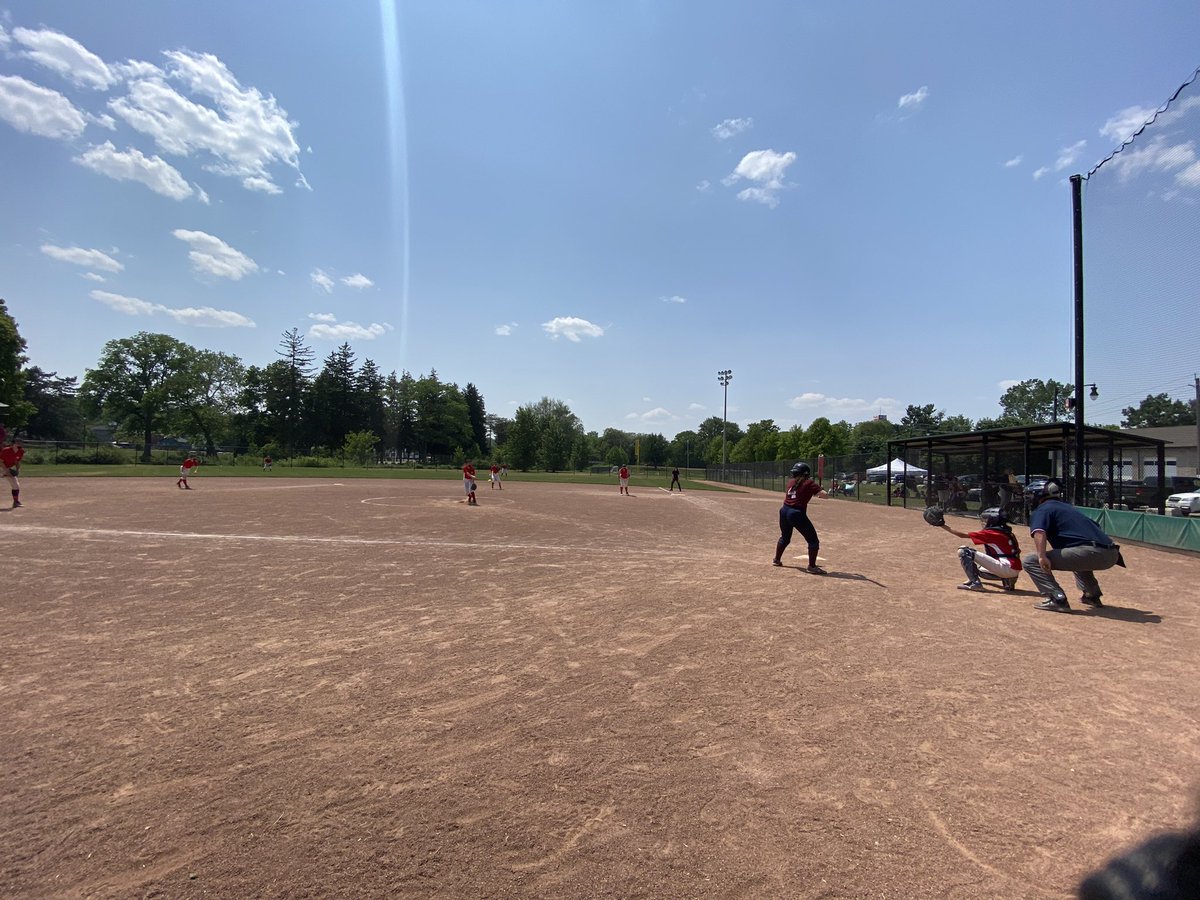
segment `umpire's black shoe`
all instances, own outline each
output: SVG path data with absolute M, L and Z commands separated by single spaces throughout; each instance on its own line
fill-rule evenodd
M 1103 607 L 1104 605 L 1099 596 L 1092 597 L 1084 594 L 1080 599 L 1081 604 L 1094 609 Z
M 1047 598 L 1042 602 L 1035 605 L 1034 609 L 1059 612 L 1070 612 L 1071 609 L 1066 599 Z

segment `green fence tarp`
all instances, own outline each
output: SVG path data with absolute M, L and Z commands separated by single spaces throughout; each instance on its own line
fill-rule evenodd
M 1200 518 L 1171 516 L 1115 510 L 1088 508 L 1079 508 L 1082 512 L 1098 524 L 1114 539 L 1127 539 L 1164 547 L 1200 552 Z

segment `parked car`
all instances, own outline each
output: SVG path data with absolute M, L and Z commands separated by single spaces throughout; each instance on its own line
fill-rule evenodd
M 1108 506 L 1118 506 L 1123 505 L 1130 508 L 1149 505 L 1152 489 L 1144 481 L 1127 479 L 1112 481 L 1112 496 L 1109 495 L 1107 482 L 1101 482 L 1097 488 L 1096 499 L 1101 503 Z
M 1184 515 L 1200 514 L 1200 490 L 1194 490 L 1192 491 L 1184 492 L 1173 494 L 1166 499 L 1166 508 L 1173 510 L 1182 510 Z

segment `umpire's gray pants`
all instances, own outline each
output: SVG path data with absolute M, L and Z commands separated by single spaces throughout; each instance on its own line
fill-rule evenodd
M 1102 592 L 1093 572 L 1111 568 L 1117 563 L 1120 553 L 1119 547 L 1115 545 L 1107 548 L 1085 545 L 1060 549 L 1048 549 L 1047 554 L 1053 571 L 1069 571 L 1073 573 L 1076 585 L 1086 597 L 1100 598 Z M 1065 602 L 1066 595 L 1052 574 L 1044 571 L 1039 564 L 1037 553 L 1029 553 L 1022 558 L 1023 566 L 1042 595 Z

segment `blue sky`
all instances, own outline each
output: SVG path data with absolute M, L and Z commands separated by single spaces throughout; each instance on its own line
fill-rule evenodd
M 897 421 L 907 405 L 932 403 L 951 414 L 994 416 L 1006 385 L 1029 377 L 1071 380 L 1070 174 L 1086 171 L 1119 144 L 1122 127 L 1153 111 L 1200 63 L 1200 21 L 1194 2 L 978 3 L 449 2 L 324 4 L 0 2 L 0 289 L 38 367 L 82 377 L 107 341 L 147 329 L 267 365 L 284 331 L 299 327 L 322 359 L 343 340 L 382 368 L 477 385 L 490 412 L 505 415 L 546 395 L 567 401 L 589 431 L 612 427 L 671 436 L 723 411 L 717 370 L 730 368 L 729 419 L 806 425 L 819 415 L 856 422 L 882 411 Z

